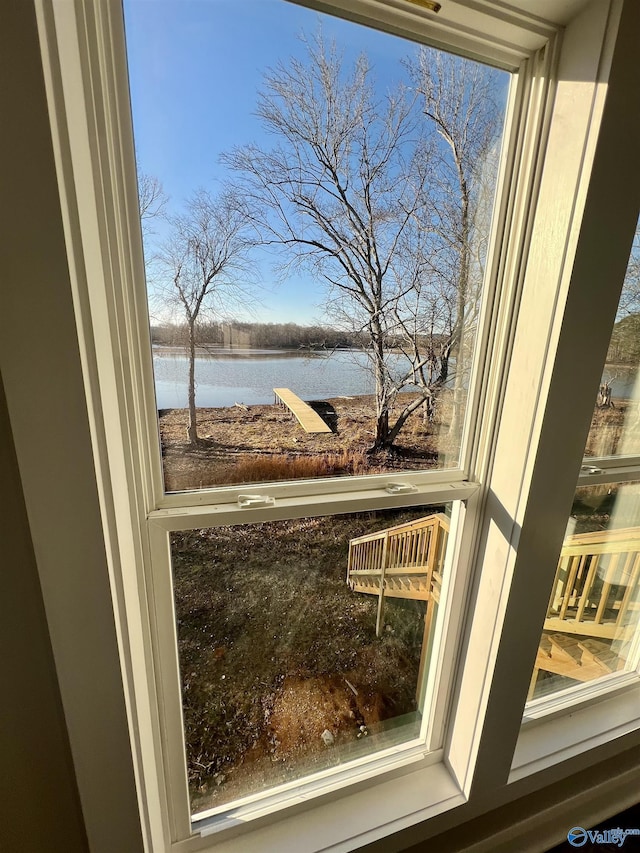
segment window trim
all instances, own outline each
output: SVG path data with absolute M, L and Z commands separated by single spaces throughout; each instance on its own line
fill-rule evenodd
M 73 195 L 66 192 L 74 185 L 73 167 L 68 157 L 64 111 L 60 102 L 60 81 L 55 70 L 55 54 L 57 41 L 50 42 L 53 22 L 70 24 L 73 14 L 71 4 L 57 3 L 53 11 L 39 0 L 37 4 L 46 70 L 45 76 L 52 110 L 51 114 L 66 230 L 74 281 L 74 291 L 94 445 L 103 503 L 103 515 L 110 559 L 123 673 L 130 705 L 130 722 L 140 789 L 147 789 L 144 795 L 140 794 L 140 806 L 152 848 L 160 850 L 170 832 L 162 806 L 162 793 L 153 787 L 158 768 L 157 743 L 159 724 L 154 714 L 154 694 L 148 683 L 152 681 L 153 665 L 148 656 L 148 649 L 141 639 L 149 629 L 144 618 L 146 594 L 144 582 L 139 573 L 132 581 L 120 567 L 129 561 L 137 570 L 148 549 L 137 525 L 145 498 L 157 491 L 158 485 L 141 478 L 131 458 L 139 436 L 127 435 L 127 421 L 118 419 L 117 410 L 138 412 L 135 395 L 121 392 L 122 365 L 115 359 L 107 370 L 98 368 L 89 333 L 93 335 L 99 347 L 120 352 L 116 337 L 120 337 L 136 350 L 136 339 L 125 316 L 115 316 L 85 282 L 92 280 L 91 269 L 99 280 L 110 263 L 123 262 L 126 252 L 119 258 L 102 256 L 102 244 L 94 244 L 95 255 L 79 247 L 80 218 Z M 432 813 L 423 803 L 416 811 L 391 818 L 385 812 L 386 829 L 412 825 Z M 446 776 L 450 783 L 457 777 L 464 779 L 464 785 L 455 788 L 447 802 L 460 802 L 470 796 L 470 777 L 453 766 L 451 754 L 448 759 L 455 776 Z M 127 199 L 125 209 L 119 213 L 128 224 L 129 233 L 135 233 L 132 201 L 121 184 L 122 197 Z M 92 227 L 103 232 L 112 213 L 95 208 Z M 111 489 L 121 491 L 132 484 L 125 505 L 113 503 Z M 88 128 L 84 127 L 86 149 L 96 153 L 96 142 Z M 361 843 L 384 831 L 379 827 L 364 830 L 357 843 Z M 131 186 L 131 169 L 124 160 L 120 165 L 126 174 L 126 182 L 120 174 L 118 180 Z M 103 91 L 106 101 L 124 98 L 124 91 Z M 75 10 L 91 17 L 93 9 L 78 2 Z M 142 417 L 142 436 L 156 431 Z M 135 670 L 146 678 L 144 691 L 136 682 Z M 376 792 L 398 780 L 391 779 L 374 785 Z M 83 204 L 91 206 L 92 188 L 86 191 Z M 128 307 L 134 316 L 143 309 L 139 303 Z M 77 55 L 83 51 L 80 45 L 66 42 Z M 490 761 L 482 755 L 478 767 L 486 768 Z M 493 776 L 491 786 L 497 790 L 503 783 Z M 149 372 L 144 353 L 136 353 Z M 103 327 L 95 321 L 101 314 L 106 320 Z M 311 811 L 316 816 L 325 806 L 319 805 Z M 135 239 L 125 249 L 134 252 Z M 124 435 L 114 447 L 114 435 Z M 117 404 L 117 409 L 109 410 L 109 401 Z M 98 402 L 101 398 L 107 402 L 103 409 Z M 479 590 L 474 590 L 475 601 L 479 600 Z M 173 845 L 176 850 L 187 849 L 182 845 Z M 127 243 L 126 229 L 120 236 Z M 354 791 L 347 800 L 363 792 Z M 305 812 L 307 824 L 312 813 Z M 439 766 L 440 776 L 447 771 Z M 79 197 L 84 193 L 75 186 Z
M 548 150 L 520 311 L 529 324 L 518 331 L 527 338 L 527 348 L 513 347 L 519 358 L 512 363 L 496 463 L 489 486 L 495 505 L 487 517 L 482 574 L 468 641 L 477 644 L 492 633 L 487 630 L 488 614 L 502 609 L 502 637 L 489 654 L 493 664 L 492 678 L 479 685 L 467 668 L 463 675 L 458 700 L 467 720 L 486 719 L 485 731 L 476 732 L 477 768 L 472 781 L 466 761 L 465 738 L 471 725 L 454 729 L 463 741 L 458 776 L 477 788 L 498 787 L 509 782 L 513 753 L 519 738 L 518 710 L 523 708 L 543 622 L 575 486 L 637 218 L 638 178 L 636 173 L 625 183 L 615 161 L 630 163 L 639 139 L 638 119 L 631 117 L 621 94 L 620 73 L 631 84 L 632 49 L 627 33 L 638 23 L 629 4 L 612 3 L 610 24 L 604 4 L 588 6 L 565 34 Z M 555 723 L 549 719 L 549 727 L 540 726 L 526 737 L 537 745 L 541 758 L 537 768 L 549 767 L 562 758 L 546 747 Z M 549 330 L 548 340 L 534 340 L 535 312 L 555 307 L 549 323 L 538 323 Z M 494 591 L 501 577 L 490 561 L 504 561 L 510 581 L 499 606 Z M 581 339 L 590 341 L 582 375 L 575 375 L 569 353 L 582 353 Z M 609 236 L 606 247 L 595 237 L 604 231 L 608 215 L 624 226 Z M 526 452 L 518 449 L 518 423 L 533 424 Z M 607 738 L 618 737 L 596 705 L 592 715 Z M 553 201 L 571 187 L 572 206 L 563 209 L 561 221 Z M 598 287 L 598 266 L 601 262 L 609 288 Z M 524 459 L 525 463 L 514 479 L 513 458 Z M 545 286 L 556 294 L 544 307 Z M 575 729 L 566 733 L 580 743 L 583 733 Z M 530 399 L 533 389 L 540 395 L 534 407 Z M 593 312 L 592 299 L 597 295 L 598 312 Z
M 595 683 L 590 691 L 585 690 L 581 702 L 567 701 L 565 697 L 557 697 L 553 712 L 546 706 L 542 720 L 533 720 L 523 727 L 519 735 L 508 780 L 510 784 L 594 750 L 604 748 L 608 754 L 615 753 L 615 743 L 629 734 L 633 743 L 640 743 L 640 678 L 637 673 L 623 673 L 614 679 L 620 684 L 614 693 L 606 689 L 606 684 Z
M 499 11 L 490 0 L 476 0 L 473 5 L 465 3 L 444 3 L 437 13 L 412 5 L 412 0 L 325 0 L 288 0 L 292 2 L 382 29 L 406 39 L 427 43 L 434 47 L 452 51 L 461 55 L 511 71 L 518 71 L 524 61 L 530 59 L 557 34 L 558 27 L 538 16 L 505 4 Z

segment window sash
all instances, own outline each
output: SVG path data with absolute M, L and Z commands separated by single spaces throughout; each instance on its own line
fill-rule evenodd
M 302 801 L 338 790 L 363 779 L 371 779 L 388 770 L 416 771 L 442 760 L 446 711 L 458 642 L 460 613 L 468 581 L 463 572 L 453 568 L 460 559 L 465 517 L 468 511 L 461 501 L 477 493 L 477 488 L 463 487 L 454 497 L 449 491 L 431 499 L 436 506 L 444 500 L 453 504 L 444 566 L 440 605 L 435 619 L 430 667 L 427 673 L 424 701 L 424 715 L 421 735 L 416 739 L 351 762 L 344 771 L 337 767 L 277 787 L 210 810 L 192 823 L 187 781 L 181 683 L 169 536 L 169 532 L 209 527 L 210 521 L 193 523 L 168 516 L 154 516 L 148 526 L 152 573 L 147 587 L 154 620 L 154 659 L 160 685 L 160 713 L 167 759 L 165 774 L 167 787 L 172 793 L 168 806 L 178 838 L 188 838 L 191 832 L 203 829 L 219 832 L 233 824 L 239 813 L 249 820 L 267 810 L 274 813 L 286 808 L 296 800 Z M 385 508 L 375 502 L 353 508 L 351 503 L 324 504 L 283 518 L 330 516 L 346 511 L 354 512 Z M 213 528 L 234 523 L 242 525 L 281 519 L 279 515 L 263 510 L 252 510 L 247 518 L 240 509 L 233 518 L 215 517 Z
M 530 59 L 557 35 L 557 28 L 539 17 L 514 10 L 493 16 L 490 9 L 474 8 L 443 3 L 440 11 L 432 13 L 400 0 L 326 0 L 288 0 L 295 3 L 377 27 L 411 40 L 418 41 L 511 71 L 517 71 L 525 60 Z
M 632 644 L 626 656 L 626 665 L 624 669 L 585 683 L 578 684 L 554 691 L 549 695 L 527 701 L 523 717 L 523 730 L 535 722 L 546 719 L 551 721 L 559 715 L 578 711 L 585 706 L 610 698 L 615 694 L 621 694 L 633 689 L 640 700 L 640 620 L 633 633 Z M 604 462 L 617 462 L 619 467 L 609 465 L 601 469 L 591 465 L 591 461 L 600 464 L 603 460 L 590 460 L 587 465 L 583 465 L 574 491 L 582 487 L 602 484 L 640 481 L 640 467 L 625 466 L 626 457 L 610 457 Z M 632 719 L 640 718 L 640 714 L 634 714 Z M 554 586 L 557 570 L 554 574 Z
M 540 82 L 549 69 L 549 60 L 532 60 L 529 45 L 531 34 L 523 28 L 518 55 L 521 67 L 508 66 L 515 72 L 510 86 L 505 112 L 499 168 L 496 183 L 482 292 L 460 446 L 460 464 L 456 467 L 289 481 L 270 481 L 266 483 L 210 487 L 179 492 L 164 492 L 162 459 L 153 447 L 140 462 L 147 467 L 148 495 L 147 511 L 233 504 L 243 494 L 256 492 L 277 499 L 313 500 L 314 496 L 352 493 L 398 485 L 425 492 L 427 497 L 433 485 L 478 480 L 486 469 L 489 448 L 497 417 L 497 403 L 503 387 L 509 350 L 512 343 L 512 331 L 504 318 L 515 306 L 521 281 L 513 272 L 522 262 L 526 240 L 518 210 L 527 206 L 535 189 L 535 157 L 532 151 L 540 137 L 544 95 L 547 85 Z M 136 387 L 147 391 L 144 423 L 154 424 L 157 412 L 153 395 L 148 395 L 149 372 L 153 373 L 147 353 L 136 378 Z M 366 0 L 360 5 L 367 8 L 367 15 L 346 15 L 371 26 L 381 22 L 388 29 L 388 14 L 376 0 Z M 434 34 L 444 27 L 448 33 L 454 24 L 440 20 L 423 22 L 420 40 L 428 44 L 439 44 Z M 144 305 L 135 326 L 139 348 L 150 350 L 148 325 Z M 136 259 L 136 273 L 129 283 L 142 294 L 143 269 Z M 506 246 L 503 236 L 505 228 L 515 220 L 517 226 L 514 238 Z M 315 1 L 306 5 L 336 14 L 336 6 Z M 120 121 L 130 127 L 128 101 Z M 488 62 L 492 54 L 489 50 L 479 61 Z M 142 448 L 150 435 L 148 430 L 141 438 Z M 491 414 L 478 416 L 484 408 Z M 135 361 L 129 368 L 136 371 Z M 534 40 L 539 43 L 539 33 Z

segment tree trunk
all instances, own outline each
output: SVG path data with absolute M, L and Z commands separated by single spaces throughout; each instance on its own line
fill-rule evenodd
M 411 414 L 421 406 L 433 404 L 433 396 L 430 394 L 424 401 L 420 396 L 407 405 L 398 417 L 393 427 L 387 430 L 387 438 L 386 442 L 388 447 L 391 447 L 405 423 Z
M 457 316 L 456 320 L 457 336 L 456 369 L 455 373 L 451 419 L 449 431 L 450 436 L 459 436 L 461 428 L 461 415 L 465 394 L 463 370 L 464 360 L 464 350 L 466 346 L 465 331 L 465 319 L 468 284 L 470 247 L 469 210 L 469 195 L 465 180 L 461 173 L 461 165 L 457 165 L 459 170 L 462 202 L 461 221 L 461 240 L 460 263 L 457 296 Z
M 423 424 L 426 425 L 432 423 L 435 416 L 435 400 L 433 396 L 429 395 L 422 404 L 423 412 Z
M 188 419 L 187 436 L 189 441 L 192 445 L 196 445 L 198 441 L 195 398 L 195 322 L 189 321 L 189 337 L 188 341 L 189 351 L 189 366 L 188 389 Z
M 385 408 L 378 413 L 376 425 L 376 435 L 374 447 L 377 449 L 385 447 L 390 444 L 389 439 L 389 416 L 388 409 Z
M 384 359 L 385 351 L 385 345 L 383 331 L 377 318 L 375 316 L 371 322 L 371 334 L 374 353 L 374 369 L 376 392 L 376 435 L 373 449 L 380 449 L 389 446 L 389 391 L 386 373 L 386 367 Z
M 612 400 L 612 390 L 610 381 L 600 385 L 599 391 L 597 397 L 597 406 L 601 408 L 615 407 Z

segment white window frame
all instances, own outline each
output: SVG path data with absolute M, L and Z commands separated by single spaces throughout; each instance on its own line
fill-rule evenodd
M 474 406 L 489 412 L 486 430 L 474 437 L 464 470 L 392 479 L 415 484 L 419 492 L 392 505 L 426 503 L 429 496 L 468 498 L 465 536 L 457 544 L 459 563 L 468 566 L 475 585 L 468 590 L 464 571 L 453 595 L 459 613 L 452 615 L 452 636 L 459 635 L 463 598 L 473 603 L 465 628 L 466 660 L 459 669 L 443 762 L 412 768 L 398 768 L 366 786 L 326 794 L 304 810 L 255 818 L 248 836 L 217 838 L 216 851 L 241 850 L 249 840 L 267 850 L 320 840 L 325 849 L 351 849 L 471 801 L 479 788 L 498 792 L 510 782 L 525 778 L 535 790 L 535 774 L 561 762 L 569 774 L 572 757 L 598 746 L 615 751 L 614 739 L 638 728 L 637 684 L 621 683 L 599 703 L 585 701 L 579 735 L 567 724 L 549 747 L 551 730 L 567 720 L 550 710 L 548 721 L 520 730 L 520 719 L 564 528 L 558 507 L 569 506 L 580 463 L 579 434 L 586 431 L 618 297 L 587 276 L 589 287 L 581 287 L 587 263 L 621 270 L 620 285 L 637 215 L 637 201 L 615 163 L 616 156 L 631 164 L 637 145 L 637 118 L 618 147 L 613 148 L 612 126 L 622 120 L 623 106 L 606 98 L 610 62 L 631 51 L 624 28 L 616 28 L 623 3 L 594 3 L 567 32 L 560 62 L 554 108 L 545 128 L 530 122 L 521 135 L 522 166 L 517 186 L 504 189 L 513 249 L 502 257 L 500 298 L 508 302 L 486 339 L 502 354 Z M 130 129 L 122 119 L 128 103 L 126 80 L 113 71 L 122 65 L 124 50 L 113 5 L 38 2 L 37 8 L 89 413 L 97 468 L 140 805 L 148 850 L 206 850 L 212 839 L 207 835 L 176 842 L 187 829 L 168 808 L 172 798 L 163 780 L 161 721 L 150 638 L 149 581 L 142 568 L 150 562 L 147 519 L 168 529 L 175 518 L 185 516 L 183 497 L 161 496 L 150 357 L 140 330 L 147 321 L 143 294 L 128 285 L 142 269 Z M 473 15 L 484 9 L 484 30 L 464 5 L 451 4 L 461 20 L 415 15 L 399 0 L 383 4 L 363 1 L 342 4 L 353 18 L 393 9 L 391 27 L 401 34 L 422 26 L 425 40 L 487 58 L 492 43 L 498 65 L 528 60 L 546 43 L 544 75 L 536 77 L 518 105 L 526 118 L 549 103 L 548 83 L 557 58 L 559 32 L 525 15 L 505 14 L 496 22 L 490 2 L 473 4 Z M 584 333 L 561 323 L 565 312 L 571 319 L 588 315 L 593 296 L 598 296 L 598 323 L 587 317 L 591 347 L 578 385 L 563 357 Z M 623 226 L 597 258 L 589 247 L 602 224 L 603 174 L 619 191 L 617 219 Z M 350 506 L 384 506 L 380 488 L 388 479 L 356 478 L 338 488 Z M 334 491 L 334 486 L 280 484 L 271 487 L 279 502 Z M 549 488 L 554 491 L 552 522 L 543 549 L 534 539 L 535 526 L 546 518 Z M 193 493 L 190 520 L 210 517 L 209 493 Z M 516 328 L 509 322 L 518 301 L 521 318 L 535 316 L 545 333 L 537 339 L 523 322 Z M 239 490 L 229 489 L 215 498 L 233 516 Z M 526 582 L 534 561 L 545 566 L 532 596 Z M 573 392 L 571 424 L 563 426 L 567 392 Z M 548 132 L 549 141 L 543 173 L 538 155 Z M 529 43 L 514 47 L 514 31 L 526 33 Z M 538 198 L 535 219 L 525 214 L 530 201 Z M 568 85 L 573 68 L 587 79 Z M 485 484 L 476 495 L 467 477 Z M 155 456 L 141 463 L 142 446 Z M 547 200 L 560 196 L 559 213 Z M 635 15 L 627 1 L 623 14 Z

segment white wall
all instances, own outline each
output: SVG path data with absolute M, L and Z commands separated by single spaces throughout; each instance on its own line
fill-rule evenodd
M 10 633 L 0 655 L 3 676 L 0 683 L 3 731 L 10 744 L 0 755 L 8 791 L 1 798 L 0 849 L 13 853 L 32 851 L 72 853 L 86 848 L 77 807 L 74 774 L 85 814 L 94 816 L 85 824 L 91 851 L 110 853 L 136 853 L 142 845 L 113 615 L 109 606 L 109 583 L 87 418 L 33 2 L 26 0 L 4 0 L 0 12 L 0 365 L 44 601 L 67 602 L 71 588 L 82 591 L 85 606 L 49 619 L 50 648 L 31 552 L 15 470 L 9 468 L 13 450 L 6 417 L 0 422 L 2 457 L 0 472 L 1 558 L 0 631 Z M 4 843 L 4 835 L 23 824 L 21 844 Z M 59 691 L 71 748 L 72 769 L 60 712 Z M 34 732 L 34 715 L 41 719 Z M 78 742 L 86 747 L 79 756 Z

